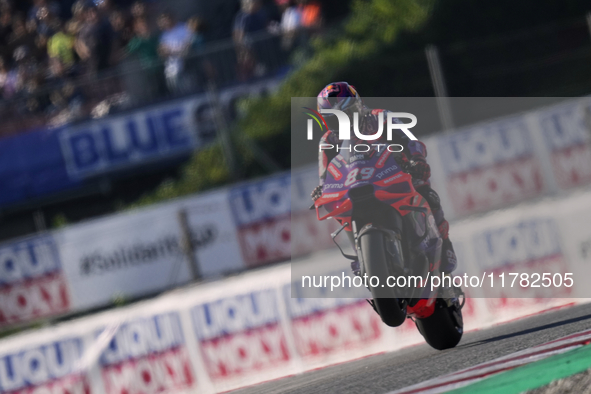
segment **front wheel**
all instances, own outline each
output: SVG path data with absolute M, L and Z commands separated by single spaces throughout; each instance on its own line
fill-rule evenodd
M 461 309 L 455 305 L 449 306 L 438 304 L 444 301 L 440 299 L 432 315 L 423 319 L 416 319 L 416 324 L 419 331 L 423 336 L 428 344 L 432 347 L 438 350 L 443 350 L 455 347 L 459 342 L 463 334 L 463 323 Z
M 374 276 L 378 278 L 381 284 L 385 284 L 390 273 L 390 265 L 394 263 L 386 257 L 386 246 L 383 233 L 379 231 L 370 231 L 360 236 L 360 242 L 361 252 L 366 274 L 370 277 Z M 374 303 L 375 308 L 384 323 L 389 326 L 394 327 L 400 326 L 405 320 L 406 316 L 406 310 L 401 308 L 399 299 L 395 298 L 394 289 L 386 287 L 370 287 Z

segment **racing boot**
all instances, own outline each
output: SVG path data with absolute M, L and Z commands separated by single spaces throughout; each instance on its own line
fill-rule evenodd
M 442 247 L 441 258 L 441 271 L 447 274 L 449 274 L 454 271 L 457 267 L 457 260 L 455 252 L 452 243 L 449 238 L 449 223 L 444 219 L 438 224 L 438 228 L 443 241 Z
M 445 276 L 450 278 L 450 283 L 446 280 L 444 280 L 444 284 L 441 288 L 441 296 L 447 303 L 447 307 L 454 307 L 458 310 L 462 309 L 465 303 L 465 295 L 462 288 L 453 283 L 453 275 L 451 274 L 457 267 L 457 258 L 451 242 L 449 239 L 449 223 L 444 218 L 443 221 L 439 223 L 438 228 L 443 241 L 441 255 L 441 265 L 440 270 Z

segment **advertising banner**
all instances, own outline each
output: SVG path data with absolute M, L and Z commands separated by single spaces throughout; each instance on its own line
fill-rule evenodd
M 286 335 L 281 324 L 275 289 L 263 289 L 261 290 L 234 294 L 230 296 L 195 306 L 191 310 L 191 315 L 201 352 L 208 374 L 214 383 L 220 384 L 226 381 L 247 376 L 254 373 L 262 373 L 279 368 L 287 368 L 292 357 L 287 350 Z
M 380 318 L 363 298 L 292 298 L 291 285 L 286 285 L 283 289 L 283 294 L 294 337 L 295 345 L 299 356 L 312 362 L 325 359 L 346 349 L 350 354 L 362 347 L 367 348 L 384 339 L 384 332 Z M 358 294 L 367 295 L 362 292 L 355 292 Z
M 460 216 L 493 209 L 540 195 L 544 190 L 544 177 L 539 160 L 536 154 L 527 122 L 524 116 L 515 116 L 480 125 L 465 128 L 457 133 L 435 137 L 430 146 L 435 145 L 445 174 L 444 180 L 438 180 L 439 185 L 444 184 L 455 214 Z
M 194 198 L 177 201 L 153 208 L 130 212 L 69 227 L 56 235 L 59 240 L 60 251 L 73 295 L 73 308 L 84 309 L 110 303 L 116 297 L 133 298 L 156 293 L 192 280 L 188 257 L 181 245 L 182 233 L 179 212 L 186 212 L 195 259 L 202 276 L 211 277 L 244 269 L 235 230 L 230 217 L 226 191 L 219 191 Z
M 178 392 L 195 388 L 196 382 L 188 350 L 185 344 L 179 313 L 171 312 L 142 318 L 134 319 L 121 324 L 100 357 L 100 373 L 106 394 L 118 394 L 122 393 L 135 394 L 173 392 Z M 96 331 L 96 338 L 100 337 L 104 330 L 100 329 Z
M 306 167 L 292 172 L 290 188 L 291 188 L 291 257 L 299 257 L 319 250 L 331 248 L 335 246 L 330 236 L 330 234 L 337 230 L 339 226 L 335 220 L 318 221 L 315 210 L 309 209 L 313 201 L 310 196 L 312 190 L 319 184 L 318 168 L 315 164 L 314 166 Z
M 69 291 L 62 265 L 57 245 L 53 236 L 49 235 L 41 235 L 11 242 L 0 245 L 0 325 L 6 325 L 24 322 L 38 318 L 62 314 L 69 312 L 72 306 L 72 298 Z
M 473 235 L 472 242 L 478 264 L 481 271 L 500 280 L 496 287 L 485 286 L 486 297 L 509 298 L 511 302 L 521 303 L 520 298 L 548 298 L 550 294 L 557 298 L 564 298 L 572 295 L 572 287 L 553 286 L 543 287 L 555 279 L 553 274 L 559 274 L 562 283 L 563 274 L 569 273 L 569 267 L 562 250 L 561 240 L 555 220 L 548 217 L 540 217 L 533 219 L 523 220 L 502 226 L 492 226 L 486 230 Z M 509 286 L 515 281 L 519 281 L 519 286 Z
M 27 394 L 46 392 L 62 394 L 106 394 L 185 393 L 197 391 L 205 393 L 223 392 L 241 387 L 423 342 L 414 324 L 409 320 L 398 329 L 387 328 L 365 299 L 367 290 L 363 288 L 350 293 L 351 298 L 292 298 L 290 292 L 290 269 L 289 264 L 262 269 L 239 276 L 180 290 L 143 302 L 9 338 L 0 341 L 0 389 L 4 392 Z M 549 307 L 570 302 L 564 299 L 531 305 L 526 309 L 507 304 L 498 313 L 499 305 L 490 305 L 478 300 L 469 300 L 464 315 L 468 329 L 478 329 L 529 313 L 536 313 Z M 495 222 L 488 233 L 482 223 L 477 223 L 475 238 L 497 236 L 497 231 L 512 231 L 506 226 L 500 229 Z M 318 259 L 331 254 L 336 259 L 337 251 L 321 253 L 300 263 L 318 266 Z M 542 220 L 531 225 L 538 232 L 553 231 L 551 222 Z M 502 255 L 516 261 L 532 257 L 530 249 L 523 252 Z M 546 254 L 555 255 L 556 249 L 550 248 L 532 256 L 536 259 Z M 485 264 L 508 261 L 505 257 L 491 258 Z
M 124 115 L 119 115 L 74 126 L 66 126 L 59 133 L 59 139 L 68 174 L 73 180 L 161 160 L 188 153 L 212 142 L 215 138 L 216 128 L 213 113 L 214 104 L 208 95 L 202 94 L 190 98 L 150 107 Z M 230 121 L 236 117 L 236 104 L 239 99 L 249 95 L 256 95 L 274 89 L 280 81 L 272 79 L 251 84 L 238 86 L 222 91 L 219 95 L 219 104 Z
M 169 104 L 146 111 L 137 112 L 128 115 L 112 117 L 73 127 L 66 127 L 60 133 L 61 146 L 69 175 L 74 179 L 98 174 L 152 160 L 156 160 L 192 151 L 202 143 L 194 130 L 190 103 L 183 102 L 176 104 Z
M 116 297 L 131 298 L 161 291 L 190 280 L 190 271 L 179 244 L 180 238 L 180 230 L 176 213 L 172 206 L 138 212 L 132 212 L 68 227 L 57 235 L 66 274 L 72 290 L 75 309 L 87 309 L 112 302 Z
M 247 267 L 253 267 L 277 261 L 288 259 L 291 252 L 291 233 L 290 229 L 291 223 L 291 209 L 290 186 L 291 178 L 289 174 L 283 174 L 257 182 L 248 183 L 231 188 L 229 194 L 229 200 L 237 230 L 243 256 Z
M 591 183 L 591 98 L 583 98 L 560 105 L 546 108 L 536 112 L 533 116 L 535 125 L 540 131 L 549 154 L 548 159 L 551 163 L 555 180 L 561 189 Z
M 6 206 L 40 196 L 80 186 L 81 182 L 72 179 L 68 176 L 60 148 L 60 144 L 55 130 L 37 129 L 0 139 L 0 191 L 0 206 Z
M 591 274 L 591 225 L 591 211 L 588 207 L 591 200 L 591 195 L 588 191 L 574 196 L 563 202 L 555 206 L 555 213 L 560 218 L 558 221 L 558 228 L 561 238 L 565 258 L 569 261 L 570 270 L 575 278 L 574 295 L 578 297 L 587 297 L 589 294 L 589 287 L 585 281 Z
M 203 94 L 103 118 L 57 128 L 46 128 L 26 131 L 12 137 L 0 139 L 0 207 L 42 196 L 84 186 L 88 178 L 104 175 L 110 172 L 133 170 L 137 167 L 155 163 L 165 163 L 169 160 L 188 155 L 194 150 L 211 143 L 215 137 L 216 128 L 213 106 L 216 101 L 224 113 L 224 118 L 231 121 L 238 117 L 237 103 L 244 97 L 265 94 L 277 88 L 281 79 L 271 78 L 221 90 L 216 98 Z
M 81 337 L 74 336 L 69 338 L 49 341 L 41 345 L 27 347 L 24 349 L 0 353 L 0 389 L 3 393 L 20 394 L 50 393 L 54 394 L 85 394 L 96 393 L 95 389 L 91 387 L 87 373 L 78 371 L 78 367 L 83 355 L 83 341 Z
M 316 251 L 334 246 L 329 234 L 338 228 L 336 221 L 317 221 L 315 210 L 309 210 L 312 201 L 309 194 L 318 183 L 317 167 L 308 167 L 291 174 L 287 173 L 234 187 L 229 191 L 230 204 L 237 229 L 244 260 L 248 267 L 253 267 L 304 255 Z

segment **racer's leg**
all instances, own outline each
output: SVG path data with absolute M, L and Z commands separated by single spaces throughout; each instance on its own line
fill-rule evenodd
M 438 195 L 427 183 L 417 188 L 417 190 L 428 202 L 433 214 L 441 236 L 443 240 L 441 264 L 441 270 L 446 273 L 450 273 L 457 268 L 457 260 L 456 255 L 449 237 L 449 222 L 445 219 L 443 210 L 441 206 L 440 199 Z
M 449 223 L 445 218 L 438 194 L 431 188 L 429 184 L 424 184 L 417 188 L 417 191 L 427 200 L 434 216 L 438 229 L 443 240 L 441 263 L 441 270 L 446 273 L 452 273 L 457 267 L 457 260 L 453 245 L 449 237 Z M 355 275 L 360 275 L 360 264 L 358 260 L 351 262 L 351 269 Z M 354 249 L 355 247 L 353 233 L 350 231 L 345 231 Z

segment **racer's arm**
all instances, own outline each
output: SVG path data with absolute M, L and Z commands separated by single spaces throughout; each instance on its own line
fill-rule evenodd
M 323 145 L 325 148 L 329 144 L 335 147 L 339 144 L 336 135 L 330 130 L 328 130 L 322 137 L 319 142 L 319 185 L 311 192 L 311 197 L 314 201 L 318 199 L 322 194 L 322 187 L 325 181 L 327 173 L 328 166 L 334 157 L 336 157 L 337 153 L 336 149 L 322 149 Z
M 402 160 L 407 161 L 406 166 L 408 172 L 412 175 L 413 179 L 421 183 L 428 183 L 431 174 L 429 165 L 426 160 L 427 154 L 427 150 L 425 145 L 422 141 L 411 140 L 400 130 L 396 129 L 393 137 L 395 141 L 390 142 L 399 144 L 403 146 L 404 155 L 400 156 Z M 384 112 L 384 130 L 387 130 L 387 110 L 377 109 L 373 109 L 370 115 L 377 117 L 380 112 Z M 403 123 L 398 119 L 394 117 L 393 122 L 398 123 Z
M 410 160 L 409 173 L 412 175 L 414 179 L 427 183 L 431 175 L 430 167 L 426 160 L 427 154 L 427 150 L 425 144 L 419 141 L 410 140 L 408 144 L 408 150 L 410 154 Z
M 319 171 L 320 185 L 323 185 L 326 178 L 328 166 L 333 159 L 337 156 L 337 152 L 336 147 L 338 144 L 338 139 L 336 135 L 329 129 L 322 137 L 319 142 Z M 326 149 L 330 144 L 335 148 L 331 149 Z

